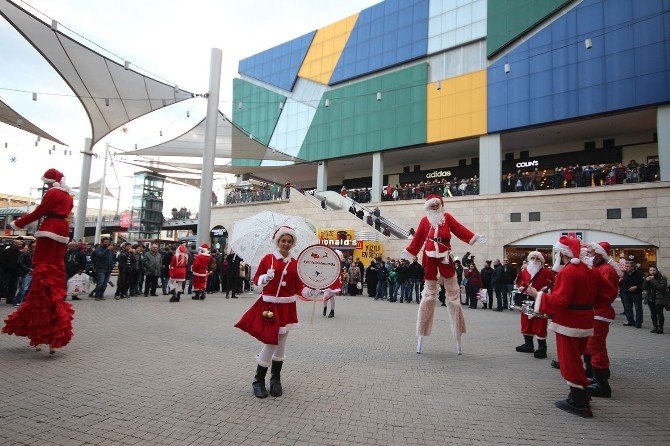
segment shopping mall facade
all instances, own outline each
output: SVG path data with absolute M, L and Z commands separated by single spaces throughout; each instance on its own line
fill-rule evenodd
M 233 160 L 233 164 L 248 177 L 317 189 L 317 196 L 344 188 L 369 188 L 373 206 L 398 227 L 413 228 L 422 213 L 421 200 L 382 201 L 386 184 L 402 189 L 424 183 L 468 182 L 476 185 L 476 195 L 446 197 L 446 208 L 464 223 L 489 237 L 488 245 L 471 247 L 477 259 L 509 257 L 517 260 L 531 248 L 547 249 L 564 232 L 590 241 L 609 240 L 617 255 L 633 255 L 641 265 L 656 264 L 670 272 L 670 233 L 666 218 L 670 210 L 670 104 L 670 3 L 662 1 L 610 0 L 387 0 L 343 19 L 249 57 L 239 62 L 239 78 L 234 79 L 233 122 L 255 139 L 306 162 L 291 163 L 262 160 Z M 322 210 L 312 197 L 291 197 L 284 211 L 302 214 L 317 228 L 356 230 L 382 242 L 385 255 L 396 256 L 408 241 L 402 236 L 383 237 L 345 209 Z M 235 218 L 266 208 L 281 210 L 286 201 L 214 209 L 212 222 L 231 229 Z M 608 182 L 610 168 L 620 166 L 639 166 L 640 177 Z M 563 174 L 568 165 L 580 172 L 574 182 Z M 534 187 L 516 187 L 518 178 L 532 178 Z M 456 253 L 465 252 L 467 246 L 454 243 Z

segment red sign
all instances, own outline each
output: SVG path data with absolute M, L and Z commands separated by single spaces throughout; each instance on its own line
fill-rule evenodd
M 121 215 L 120 220 L 120 224 L 121 228 L 128 229 L 130 225 L 130 211 L 123 211 Z

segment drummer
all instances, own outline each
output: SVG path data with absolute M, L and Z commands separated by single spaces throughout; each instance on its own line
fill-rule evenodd
M 288 331 L 299 327 L 296 305 L 296 296 L 300 294 L 312 296 L 315 291 L 304 286 L 297 273 L 297 262 L 290 251 L 297 241 L 296 231 L 288 226 L 279 226 L 273 236 L 273 240 L 277 247 L 276 252 L 265 255 L 261 260 L 253 282 L 262 288 L 262 295 L 242 317 L 235 326 L 265 343 L 257 357 L 257 368 L 255 378 L 252 384 L 254 395 L 259 398 L 266 398 L 268 394 L 265 384 L 266 372 L 271 365 L 270 396 L 277 397 L 283 394 L 280 375 L 285 357 L 285 348 Z
M 520 316 L 520 320 L 521 332 L 524 338 L 524 343 L 516 348 L 516 352 L 533 353 L 535 358 L 542 359 L 547 357 L 547 347 L 546 343 L 548 319 L 540 317 L 535 317 L 529 316 L 522 312 Z M 545 258 L 539 251 L 533 251 L 528 254 L 527 258 L 526 267 L 522 269 L 516 280 L 516 284 L 521 293 L 525 293 L 526 288 L 532 285 L 533 288 L 540 290 L 546 287 L 550 287 L 554 279 L 554 275 L 552 271 L 544 266 Z M 538 345 L 537 351 L 534 348 L 534 336 L 537 337 Z

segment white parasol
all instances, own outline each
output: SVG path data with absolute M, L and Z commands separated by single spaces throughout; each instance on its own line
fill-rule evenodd
M 301 251 L 309 246 L 319 242 L 312 228 L 300 217 L 286 215 L 269 211 L 265 211 L 237 221 L 234 225 L 229 244 L 232 250 L 246 262 L 250 265 L 257 266 L 266 254 L 273 252 L 277 249 L 273 241 L 273 235 L 280 226 L 289 226 L 295 230 L 298 239 L 291 250 L 292 255 L 297 258 Z

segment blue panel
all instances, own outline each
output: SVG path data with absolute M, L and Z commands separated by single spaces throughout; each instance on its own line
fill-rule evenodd
M 406 62 L 426 55 L 428 43 L 428 22 L 429 0 L 418 0 L 409 5 L 407 1 L 387 0 L 361 11 L 357 21 L 343 50 L 329 82 L 331 85 Z
M 316 32 L 316 30 L 300 37 L 267 50 L 240 61 L 238 67 L 238 72 L 266 83 L 270 84 L 288 91 L 292 90 L 297 78 L 297 74 Z
M 670 0 L 585 0 L 530 37 L 527 41 L 503 54 L 488 69 L 487 83 L 488 105 L 488 132 L 495 132 L 532 125 L 631 108 L 670 102 Z M 588 50 L 583 43 L 589 37 L 594 45 Z M 510 73 L 504 73 L 503 65 L 510 62 Z

